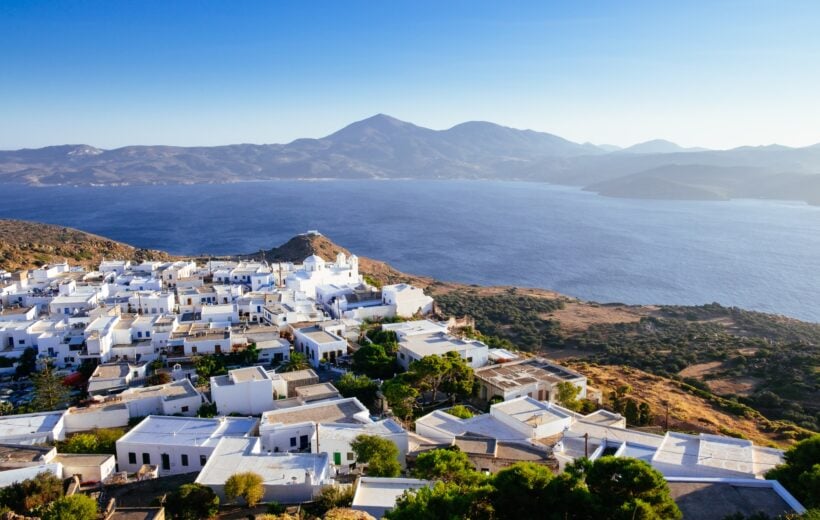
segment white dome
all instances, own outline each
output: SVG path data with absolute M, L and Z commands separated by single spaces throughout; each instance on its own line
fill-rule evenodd
M 305 259 L 303 263 L 305 264 L 309 264 L 320 265 L 324 264 L 325 262 L 322 258 L 316 255 L 311 255 Z

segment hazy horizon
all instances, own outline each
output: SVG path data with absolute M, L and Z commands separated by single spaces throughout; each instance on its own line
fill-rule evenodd
M 820 70 L 811 66 L 820 50 L 820 36 L 813 24 L 820 14 L 820 4 L 809 2 L 727 1 L 678 4 L 649 2 L 568 4 L 529 2 L 506 6 L 489 2 L 276 4 L 263 2 L 28 2 L 13 0 L 0 5 L 0 62 L 6 75 L 0 85 L 0 150 L 83 143 L 107 149 L 130 145 L 208 146 L 241 143 L 286 143 L 301 137 L 323 137 L 350 123 L 381 112 L 437 131 L 473 119 L 554 134 L 576 142 L 627 146 L 655 139 L 665 139 L 686 147 L 728 148 L 777 144 L 800 148 L 820 142 Z

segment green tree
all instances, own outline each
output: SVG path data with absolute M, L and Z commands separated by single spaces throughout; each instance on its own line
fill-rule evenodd
M 353 355 L 353 366 L 355 371 L 362 373 L 371 378 L 387 379 L 393 377 L 396 371 L 396 365 L 395 358 L 387 354 L 384 347 L 378 344 L 371 344 L 360 347 Z
M 193 362 L 197 375 L 205 382 L 209 381 L 210 377 L 227 373 L 224 363 L 223 356 L 217 355 L 208 355 L 204 356 L 198 356 L 194 357 Z
M 366 474 L 370 476 L 383 477 L 395 477 L 399 475 L 401 471 L 401 466 L 398 460 L 399 455 L 399 451 L 395 444 L 389 440 L 380 437 L 368 435 L 358 435 L 351 444 L 351 448 L 356 455 L 356 460 L 367 465 Z
M 644 426 L 652 424 L 653 417 L 651 408 L 649 404 L 645 402 L 641 402 L 639 406 L 639 425 Z
M 54 371 L 50 363 L 46 362 L 38 373 L 32 376 L 32 381 L 34 385 L 34 394 L 33 405 L 36 410 L 41 411 L 49 411 L 57 409 L 67 403 L 69 399 L 69 390 L 63 385 L 63 381 Z
M 423 389 L 432 391 L 432 401 L 436 401 L 437 395 L 441 388 L 441 386 L 447 377 L 451 366 L 450 359 L 442 356 L 434 355 L 430 355 L 411 363 L 410 367 L 410 371 L 417 375 Z
M 512 516 L 493 515 L 493 510 L 487 499 L 492 489 L 485 486 L 479 487 L 465 487 L 453 482 L 437 482 L 431 487 L 424 487 L 412 492 L 408 492 L 398 499 L 394 509 L 385 514 L 385 518 L 392 520 L 451 520 L 467 518 L 474 520 L 482 520 L 494 518 L 516 518 Z
M 492 482 L 494 489 L 492 496 L 492 503 L 496 511 L 502 511 L 511 518 L 531 518 L 534 512 L 544 510 L 545 502 L 547 498 L 546 490 L 553 477 L 552 471 L 548 467 L 522 461 L 500 471 L 493 477 Z
M 582 404 L 578 398 L 581 388 L 573 383 L 565 381 L 557 384 L 557 397 L 556 399 L 561 406 L 573 411 L 580 411 Z
M 596 460 L 587 471 L 585 480 L 591 494 L 598 500 L 600 513 L 604 515 L 619 510 L 624 518 L 630 518 L 640 510 L 640 518 L 679 519 L 683 516 L 671 496 L 668 486 L 662 474 L 643 461 L 631 458 L 606 456 Z M 647 516 L 651 511 L 655 516 Z
M 290 355 L 288 360 L 283 363 L 281 370 L 284 372 L 290 372 L 308 369 L 310 366 L 306 357 L 304 354 L 298 352 L 294 352 L 290 354 Z
M 626 400 L 624 411 L 624 415 L 628 424 L 633 425 L 640 425 L 640 415 L 639 408 L 637 402 L 633 399 L 630 398 Z
M 76 454 L 116 454 L 116 441 L 124 435 L 124 430 L 120 428 L 105 428 L 83 433 L 78 433 L 71 436 L 58 447 L 60 452 Z
M 418 390 L 408 382 L 406 375 L 401 375 L 398 377 L 387 381 L 383 384 L 382 391 L 388 404 L 396 416 L 405 420 L 409 419 L 413 414 L 419 394 Z
M 343 397 L 355 397 L 366 406 L 371 409 L 374 407 L 378 389 L 378 384 L 363 374 L 358 376 L 349 372 L 345 374 L 334 384 Z
M 96 501 L 86 495 L 76 494 L 75 495 L 62 497 L 49 504 L 45 509 L 41 515 L 41 520 L 96 520 L 98 515 L 98 506 Z
M 212 403 L 205 403 L 201 405 L 197 412 L 197 417 L 206 418 L 212 418 L 216 416 L 218 412 L 216 402 Z
M 244 472 L 235 474 L 229 477 L 225 483 L 224 491 L 226 499 L 233 500 L 239 497 L 244 499 L 248 507 L 253 507 L 260 502 L 264 495 L 263 478 L 259 475 L 253 472 Z
M 15 370 L 16 377 L 26 377 L 37 370 L 36 362 L 37 364 L 37 350 L 32 347 L 27 347 L 23 352 L 18 360 L 18 365 Z
M 473 369 L 467 363 L 457 352 L 449 352 L 444 355 L 449 364 L 448 369 L 442 384 L 442 390 L 450 394 L 452 399 L 459 398 L 468 398 L 472 393 L 475 386 L 475 378 Z
M 474 468 L 467 455 L 457 449 L 437 449 L 424 452 L 418 455 L 413 473 L 418 478 L 430 480 L 453 481 L 461 483 L 472 482 L 480 479 L 481 475 Z
M 175 520 L 195 520 L 215 518 L 219 511 L 219 498 L 210 487 L 194 483 L 181 485 L 178 490 L 168 496 L 164 504 L 167 512 Z
M 33 477 L 0 489 L 0 503 L 19 514 L 27 515 L 63 496 L 63 482 L 51 472 L 42 472 Z
M 820 434 L 816 434 L 811 437 L 799 442 L 787 450 L 784 455 L 785 463 L 780 465 L 766 473 L 766 479 L 777 480 L 785 487 L 804 505 L 808 508 L 820 508 Z

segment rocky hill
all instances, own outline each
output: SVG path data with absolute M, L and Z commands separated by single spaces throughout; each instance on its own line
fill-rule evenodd
M 9 271 L 40 266 L 49 263 L 61 262 L 66 259 L 72 264 L 95 268 L 103 258 L 121 258 L 139 261 L 146 260 L 167 260 L 173 256 L 160 251 L 141 249 L 82 231 L 66 227 L 16 220 L 0 219 L 0 268 Z

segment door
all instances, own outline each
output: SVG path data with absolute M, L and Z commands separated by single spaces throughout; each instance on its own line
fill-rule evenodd
M 170 459 L 169 454 L 165 453 L 161 454 L 161 459 L 162 469 L 165 470 L 170 470 Z
M 334 452 L 333 456 L 333 460 L 335 465 L 341 465 L 341 453 L 339 452 Z
M 308 435 L 301 435 L 300 438 L 300 449 L 303 450 L 308 448 Z

